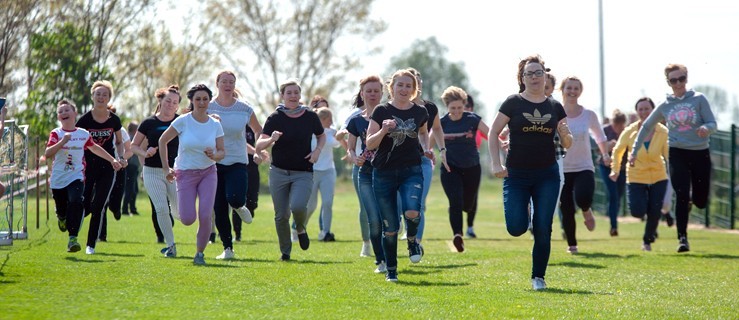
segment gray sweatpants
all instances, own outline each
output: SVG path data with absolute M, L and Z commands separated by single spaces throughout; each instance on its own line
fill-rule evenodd
M 270 167 L 269 182 L 270 191 L 275 211 L 275 224 L 279 242 L 281 254 L 290 255 L 292 246 L 291 236 L 290 217 L 291 213 L 296 224 L 296 228 L 299 233 L 305 231 L 307 220 L 307 206 L 311 191 L 313 176 L 313 172 L 284 170 L 273 166 Z

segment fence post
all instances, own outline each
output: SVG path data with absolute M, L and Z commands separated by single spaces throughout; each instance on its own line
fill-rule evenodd
M 735 178 L 736 164 L 736 131 L 737 127 L 732 123 L 731 130 L 731 140 L 730 173 L 730 191 L 729 193 L 730 197 L 729 201 L 730 211 L 730 229 L 735 229 L 735 189 L 736 183 Z
M 35 158 L 36 166 L 36 229 L 40 229 L 40 180 L 39 182 L 40 176 L 40 160 L 39 156 L 40 150 L 40 138 L 37 137 L 35 140 L 36 146 L 36 154 Z

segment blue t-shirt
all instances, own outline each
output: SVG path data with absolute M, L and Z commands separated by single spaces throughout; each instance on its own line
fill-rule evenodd
M 440 119 L 440 123 L 445 134 L 455 134 L 464 133 L 464 136 L 449 138 L 445 138 L 445 145 L 447 149 L 446 155 L 447 161 L 450 166 L 461 168 L 469 168 L 479 165 L 479 154 L 476 145 L 475 139 L 481 118 L 476 114 L 468 112 L 464 112 L 461 118 L 456 121 L 452 120 L 448 114 Z
M 374 152 L 372 151 L 366 150 L 366 137 L 369 124 L 369 121 L 363 117 L 361 113 L 359 113 L 351 117 L 348 122 L 346 128 L 348 132 L 354 136 L 358 137 L 361 142 L 361 153 L 356 156 L 364 155 L 366 160 L 360 170 L 372 170 L 371 162 Z

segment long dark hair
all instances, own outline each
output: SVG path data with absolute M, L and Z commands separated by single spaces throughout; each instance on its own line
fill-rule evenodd
M 194 107 L 192 100 L 193 100 L 194 94 L 198 91 L 205 91 L 208 95 L 209 100 L 212 99 L 213 95 L 211 90 L 204 84 L 198 84 L 189 89 L 187 93 L 187 97 L 190 101 L 188 108 L 189 108 L 189 111 L 193 111 Z

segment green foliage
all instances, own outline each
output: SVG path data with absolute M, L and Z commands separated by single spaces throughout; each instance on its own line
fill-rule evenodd
M 39 33 L 31 35 L 31 54 L 27 62 L 29 68 L 35 75 L 35 82 L 25 102 L 28 107 L 18 115 L 22 123 L 29 123 L 32 137 L 44 136 L 56 126 L 56 104 L 60 99 L 65 98 L 75 102 L 78 107 L 78 113 L 84 111 L 83 107 L 91 104 L 91 94 L 89 88 L 93 81 L 97 79 L 111 79 L 110 74 L 106 67 L 98 67 L 93 57 L 93 49 L 94 39 L 89 32 L 70 23 L 70 22 L 56 24 L 52 27 L 47 27 Z
M 434 36 L 424 40 L 416 40 L 405 50 L 397 56 L 392 58 L 386 73 L 389 77 L 397 70 L 412 67 L 419 71 L 421 74 L 423 82 L 422 86 L 423 90 L 422 95 L 423 99 L 434 101 L 444 111 L 446 106 L 441 101 L 440 96 L 447 87 L 452 86 L 460 87 L 475 98 L 479 92 L 473 88 L 469 82 L 468 76 L 465 70 L 465 66 L 463 62 L 450 62 L 445 56 L 449 48 L 441 44 Z M 475 99 L 475 111 L 485 109 L 481 101 Z
M 220 261 L 213 258 L 223 250 L 220 241 L 205 248 L 206 267 L 192 266 L 197 225 L 185 226 L 175 220 L 174 232 L 179 256 L 173 260 L 162 257 L 153 231 L 148 200 L 143 192 L 138 196 L 141 215 L 108 221 L 108 242 L 98 243 L 96 254 L 66 253 L 66 235 L 58 231 L 52 207 L 49 219 L 41 212 L 41 229 L 35 229 L 35 204 L 29 199 L 29 240 L 19 240 L 11 247 L 0 247 L 0 292 L 3 319 L 75 318 L 80 319 L 216 319 L 377 319 L 382 313 L 401 319 L 735 319 L 739 296 L 736 289 L 739 234 L 690 228 L 692 252 L 676 254 L 675 228 L 659 227 L 660 237 L 650 253 L 639 251 L 644 224 L 636 219 L 621 220 L 619 238 L 608 236 L 608 219 L 599 216 L 597 230 L 588 233 L 578 220 L 581 255 L 568 255 L 555 218 L 550 264 L 547 271 L 548 291 L 532 292 L 530 278 L 532 240 L 528 234 L 515 238 L 506 233 L 502 210 L 500 180 L 483 179 L 475 227 L 479 239 L 465 239 L 466 253 L 451 252 L 447 203 L 436 171 L 428 199 L 423 262 L 410 264 L 403 240 L 398 242 L 399 283 L 386 283 L 382 275 L 374 274 L 374 259 L 358 257 L 361 246 L 356 195 L 350 181 L 337 184 L 332 229 L 338 241 L 329 243 L 315 241 L 319 221 L 315 212 L 307 228 L 313 242 L 306 252 L 293 245 L 292 262 L 280 262 L 271 197 L 263 192 L 252 224 L 243 225 L 243 242 L 235 242 L 236 261 Z M 89 218 L 84 221 L 82 241 L 86 240 Z

